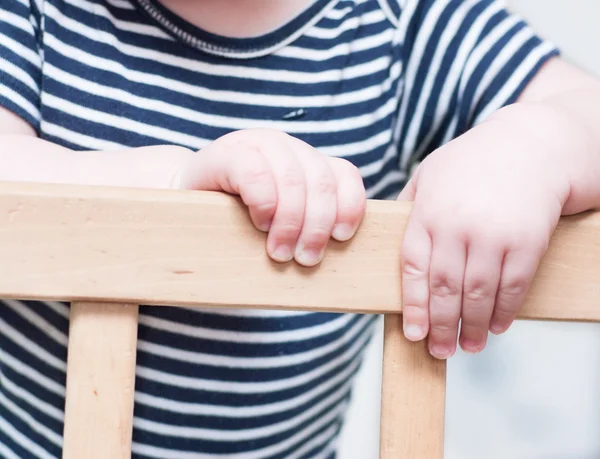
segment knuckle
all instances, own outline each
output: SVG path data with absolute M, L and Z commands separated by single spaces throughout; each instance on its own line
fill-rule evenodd
M 481 282 L 466 285 L 463 292 L 463 297 L 467 300 L 475 303 L 479 303 L 490 298 L 495 294 L 494 290 L 491 286 Z
M 295 188 L 304 187 L 305 183 L 305 178 L 299 169 L 292 168 L 288 168 L 282 172 L 280 178 L 280 182 L 281 186 L 288 188 Z
M 330 231 L 326 228 L 317 226 L 317 227 L 312 228 L 302 237 L 305 241 L 305 245 L 313 246 L 322 244 L 328 240 L 331 235 Z
M 426 271 L 423 267 L 419 266 L 419 264 L 409 257 L 404 257 L 402 264 L 402 274 L 412 279 L 423 279 L 427 275 Z
M 529 286 L 529 280 L 525 277 L 518 277 L 507 281 L 501 284 L 500 289 L 500 293 L 506 297 L 512 298 L 519 297 L 525 294 Z
M 301 230 L 301 223 L 298 221 L 287 219 L 285 222 L 277 226 L 276 230 L 278 238 L 287 240 L 296 239 Z
M 332 175 L 323 173 L 316 177 L 312 184 L 313 189 L 317 194 L 322 195 L 335 195 L 337 192 L 337 183 Z
M 433 276 L 430 285 L 430 291 L 432 295 L 441 298 L 455 297 L 460 295 L 461 291 L 459 284 L 456 280 L 450 278 L 450 276 L 446 274 L 439 274 Z

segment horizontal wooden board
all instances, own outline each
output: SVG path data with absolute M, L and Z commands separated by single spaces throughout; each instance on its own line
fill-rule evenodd
M 252 226 L 245 209 L 238 199 L 222 193 L 131 189 L 13 183 L 0 183 L 0 297 L 7 298 L 113 302 L 159 305 L 309 309 L 319 311 L 381 313 L 400 312 L 400 250 L 403 233 L 411 208 L 411 204 L 392 201 L 369 201 L 367 214 L 356 237 L 348 243 L 331 242 L 324 262 L 317 268 L 304 268 L 294 263 L 280 264 L 271 261 L 265 253 L 265 236 Z M 562 219 L 520 316 L 527 319 L 600 320 L 600 213 L 587 213 Z

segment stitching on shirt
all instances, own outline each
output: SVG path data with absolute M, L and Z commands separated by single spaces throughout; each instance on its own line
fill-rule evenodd
M 332 0 L 300 28 L 292 34 L 275 44 L 264 48 L 252 48 L 241 51 L 223 46 L 218 46 L 202 40 L 187 32 L 164 16 L 149 0 L 135 0 L 144 10 L 148 14 L 164 28 L 186 44 L 194 48 L 216 56 L 229 58 L 248 59 L 266 56 L 286 46 L 304 34 L 310 28 L 320 21 L 340 0 Z

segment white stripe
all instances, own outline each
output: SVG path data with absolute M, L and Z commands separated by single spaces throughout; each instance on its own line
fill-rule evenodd
M 514 26 L 517 20 L 516 16 L 512 16 L 496 26 L 481 42 L 473 52 L 466 64 L 464 69 L 459 91 L 459 98 L 464 94 L 465 88 L 471 79 L 474 71 L 485 55 L 493 45 L 503 36 L 507 33 L 510 28 Z M 460 113 L 456 112 L 454 115 L 441 141 L 441 145 L 448 143 L 456 134 L 456 129 L 458 124 Z M 423 141 L 423 146 L 418 152 L 417 157 L 421 157 L 423 154 L 422 148 L 431 140 L 431 135 Z M 473 105 L 472 110 L 476 107 L 476 98 Z
M 350 365 L 330 379 L 306 392 L 294 397 L 281 401 L 254 406 L 244 406 L 238 407 L 193 403 L 183 402 L 156 397 L 145 393 L 136 393 L 135 398 L 135 402 L 155 408 L 181 414 L 240 418 L 265 416 L 275 414 L 294 409 L 304 404 L 326 392 L 336 385 L 350 379 L 362 361 L 357 358 Z
M 16 454 L 5 445 L 1 442 L 0 443 L 0 456 L 1 456 L 6 459 L 20 459 Z
M 448 2 L 440 1 L 438 2 L 433 2 L 426 17 L 421 25 L 419 30 L 423 33 L 418 33 L 411 52 L 411 59 L 405 64 L 404 87 L 404 92 L 405 96 L 400 108 L 397 122 L 399 127 L 403 127 L 408 125 L 408 117 L 413 115 L 407 113 L 408 109 L 408 105 L 416 80 L 416 75 L 423 64 L 422 57 L 426 54 L 425 49 L 428 44 L 431 37 L 430 32 L 434 30 L 440 15 Z M 406 21 L 411 20 L 413 11 L 406 11 L 401 16 L 401 23 L 408 29 Z M 402 147 L 402 152 L 400 164 L 405 164 L 407 160 L 405 156 L 413 153 Z M 412 6 L 416 8 L 416 1 Z M 403 21 L 402 22 L 402 18 L 407 18 Z
M 44 102 L 46 106 L 79 118 L 92 122 L 111 127 L 115 127 L 149 137 L 163 140 L 173 144 L 184 144 L 200 149 L 210 141 L 175 131 L 157 126 L 139 122 L 125 116 L 119 116 L 89 108 L 74 103 L 69 100 L 63 99 L 49 93 L 45 93 L 44 98 Z
M 0 45 L 11 51 L 16 55 L 26 60 L 38 69 L 41 65 L 40 57 L 37 53 L 22 44 L 17 42 L 11 38 L 4 34 L 0 34 Z M 4 19 L 0 15 L 0 20 Z M 18 17 L 15 16 L 11 14 L 11 16 Z M 2 11 L 0 9 L 0 14 Z
M 42 317 L 37 314 L 30 308 L 20 301 L 7 299 L 2 301 L 6 307 L 8 307 L 39 329 L 46 335 L 66 348 L 68 343 L 68 339 L 66 335 Z
M 16 384 L 0 371 L 0 379 L 2 387 L 9 393 L 23 401 L 32 407 L 52 418 L 60 422 L 64 422 L 64 412 L 60 410 L 48 403 L 40 399 Z
M 295 122 L 274 120 L 244 119 L 196 112 L 196 118 L 197 122 L 208 126 L 236 130 L 268 128 L 294 134 L 309 132 L 315 134 L 319 133 L 344 132 L 367 127 L 389 116 L 396 110 L 397 102 L 391 97 L 373 112 L 346 118 L 326 121 Z M 78 105 L 68 100 L 46 93 L 44 99 L 46 105 L 55 109 L 86 120 L 112 127 L 117 126 L 122 129 L 134 132 L 167 142 L 186 145 L 195 149 L 199 149 L 205 146 L 210 140 L 200 138 L 157 126 L 135 121 L 123 116 L 113 115 Z
M 64 304 L 59 302 L 53 301 L 43 301 L 39 303 L 41 303 L 63 317 L 67 319 L 69 319 L 70 315 L 70 309 Z
M 28 113 L 34 120 L 39 120 L 41 116 L 38 108 L 34 106 L 26 99 L 18 93 L 9 87 L 4 85 L 0 84 L 0 95 L 5 97 L 10 100 Z
M 320 445 L 324 445 L 329 442 L 330 444 L 316 456 L 310 459 L 327 459 L 335 449 L 337 434 L 336 436 L 339 427 L 337 424 L 333 424 L 323 432 L 317 435 L 312 438 L 302 446 L 286 457 L 286 459 L 295 459 L 303 457 L 310 450 Z
M 221 330 L 181 323 L 148 315 L 140 314 L 139 323 L 145 326 L 175 334 L 188 337 L 202 339 L 207 339 L 224 342 L 229 341 L 239 343 L 257 343 L 261 344 L 274 343 L 288 343 L 312 339 L 338 330 L 344 327 L 357 316 L 353 314 L 343 314 L 327 322 L 295 330 L 272 331 L 266 332 L 253 332 Z
M 260 459 L 277 454 L 289 448 L 295 444 L 307 438 L 311 437 L 313 433 L 321 429 L 323 425 L 327 424 L 339 417 L 347 408 L 347 403 L 342 403 L 334 409 L 309 426 L 283 441 L 275 445 L 248 452 L 227 454 L 227 459 Z M 156 447 L 134 443 L 131 450 L 136 453 L 162 459 L 214 459 L 215 455 L 186 451 L 181 451 Z
M 0 319 L 0 334 L 9 339 L 22 348 L 22 349 L 46 364 L 62 372 L 66 372 L 66 364 L 63 360 L 58 358 L 20 332 L 16 330 L 1 318 Z
M 390 75 L 383 85 L 376 85 L 350 92 L 333 95 L 325 95 L 307 96 L 256 94 L 224 90 L 215 90 L 158 75 L 141 72 L 127 68 L 118 62 L 98 57 L 63 43 L 48 32 L 46 39 L 48 45 L 66 57 L 75 59 L 97 69 L 117 74 L 130 81 L 166 89 L 186 95 L 212 101 L 230 103 L 234 101 L 239 104 L 254 105 L 262 105 L 272 107 L 304 108 L 345 105 L 370 100 L 378 96 L 398 78 L 401 70 L 401 63 L 395 63 L 390 71 Z M 105 97 L 114 98 L 123 96 L 128 103 L 133 100 L 134 95 L 114 88 L 106 88 L 95 83 L 67 73 L 49 64 L 44 70 L 65 84 L 70 85 L 85 84 L 77 87 L 93 87 L 101 92 Z M 384 57 L 366 64 L 356 76 L 362 76 L 388 68 L 390 62 Z M 316 83 L 320 81 L 305 81 L 306 77 L 312 80 L 309 74 L 304 74 L 294 83 Z M 331 80 L 338 80 L 342 76 L 339 70 L 331 70 Z M 344 78 L 349 76 L 344 71 Z
M 432 88 L 440 74 L 440 69 L 448 46 L 451 40 L 455 38 L 456 32 L 472 9 L 473 5 L 465 3 L 458 8 L 442 34 L 440 42 L 432 59 L 429 71 L 415 110 L 411 117 L 411 122 L 408 128 L 404 145 L 402 146 L 403 156 L 402 166 L 406 167 L 410 156 L 420 157 L 421 151 L 417 150 L 417 137 L 422 125 L 426 122 L 430 124 L 430 128 L 421 147 L 422 149 L 427 142 L 436 132 L 444 118 L 443 114 L 447 112 L 454 91 L 465 76 L 464 68 L 470 59 L 470 55 L 476 47 L 478 38 L 492 16 L 500 10 L 500 6 L 496 2 L 481 13 L 470 27 L 467 33 L 462 39 L 460 46 L 453 59 L 452 65 L 448 73 L 445 77 L 443 86 L 439 93 L 433 94 Z M 437 99 L 436 111 L 433 121 L 425 120 L 424 113 L 427 105 L 433 96 Z
M 176 375 L 163 371 L 138 365 L 136 369 L 136 375 L 158 383 L 174 387 L 180 387 L 190 390 L 197 390 L 212 391 L 222 393 L 247 394 L 261 394 L 275 391 L 291 389 L 311 382 L 329 372 L 339 365 L 346 364 L 354 358 L 367 338 L 363 338 L 355 342 L 346 351 L 325 363 L 307 372 L 287 378 L 271 381 L 249 382 L 239 382 L 218 380 Z
M 297 59 L 306 61 L 321 62 L 352 53 L 372 49 L 381 46 L 386 43 L 390 43 L 394 34 L 394 30 L 387 28 L 376 35 L 371 35 L 348 42 L 338 44 L 331 48 L 322 50 L 318 49 L 309 49 L 290 46 L 283 48 L 277 52 L 278 56 Z
M 212 102 L 230 102 L 235 99 L 239 104 L 258 105 L 277 107 L 330 107 L 368 101 L 379 97 L 391 88 L 392 84 L 399 76 L 402 67 L 396 62 L 390 69 L 390 76 L 381 84 L 348 93 L 343 93 L 333 97 L 326 96 L 288 97 L 283 97 L 255 94 L 247 94 L 228 91 L 212 91 L 197 86 L 181 83 L 178 89 L 185 90 L 190 89 L 189 97 L 209 98 Z M 205 117 L 208 124 L 216 115 L 202 114 L 198 111 L 169 103 L 161 100 L 145 98 L 120 89 L 99 84 L 74 75 L 56 67 L 50 63 L 46 63 L 44 68 L 45 74 L 67 86 L 77 89 L 86 88 L 86 92 L 97 96 L 114 100 L 163 115 L 167 113 L 172 116 L 192 122 L 201 122 Z M 238 125 L 246 125 L 249 121 L 245 119 L 232 118 Z M 227 124 L 225 120 L 233 120 L 231 118 L 217 117 L 218 123 L 222 125 Z M 279 127 L 290 126 L 290 121 L 281 121 Z M 364 151 L 362 145 L 357 145 L 357 152 Z M 143 83 L 151 83 L 147 75 Z M 141 80 L 143 74 L 135 75 Z M 298 123 L 299 128 L 306 125 L 302 123 Z M 263 122 L 273 123 L 269 119 Z M 168 89 L 174 90 L 175 86 Z
M 389 145 L 392 139 L 392 133 L 391 129 L 386 129 L 368 138 L 352 143 L 340 144 L 333 146 L 320 147 L 318 151 L 329 156 L 342 157 L 346 158 L 357 155 L 368 153 L 373 151 L 380 147 Z M 361 175 L 367 174 L 369 169 L 379 169 L 381 163 L 381 159 L 360 168 L 361 172 Z
M 398 19 L 394 14 L 389 4 L 388 0 L 378 0 L 379 4 L 379 6 L 384 13 L 389 22 L 396 28 L 398 28 L 399 24 L 399 20 Z
M 474 103 L 470 108 L 469 113 L 469 119 L 475 114 L 476 105 L 482 98 L 483 94 L 488 88 L 492 81 L 509 61 L 529 39 L 533 37 L 533 33 L 529 28 L 524 28 L 514 35 L 510 40 L 495 57 L 492 63 L 488 68 L 483 76 L 479 81 L 476 88 L 473 99 Z
M 244 66 L 220 65 L 175 56 L 152 49 L 141 48 L 120 42 L 112 35 L 86 26 L 78 22 L 66 17 L 51 4 L 46 3 L 47 15 L 72 32 L 79 34 L 87 39 L 91 39 L 111 46 L 124 55 L 147 60 L 154 64 L 159 63 L 177 68 L 214 76 L 223 77 L 251 79 L 284 83 L 305 84 L 311 84 L 339 80 L 342 74 L 346 80 L 369 75 L 375 72 L 389 67 L 389 60 L 388 56 L 381 57 L 369 62 L 342 69 L 331 69 L 320 72 L 309 72 L 282 70 L 269 70 Z M 45 37 L 46 45 L 70 58 L 78 60 L 92 66 L 97 67 L 97 62 L 102 59 L 61 42 L 47 30 Z M 118 65 L 119 69 L 116 73 L 124 75 L 124 66 Z M 145 74 L 146 79 L 150 76 Z
M 361 16 L 354 16 L 347 19 L 337 27 L 333 28 L 324 28 L 316 26 L 306 31 L 305 36 L 318 39 L 327 40 L 333 40 L 339 37 L 345 32 L 369 25 L 378 23 L 386 19 L 384 14 L 379 10 L 375 10 L 370 12 L 366 13 Z
M 525 78 L 528 73 L 532 70 L 535 65 L 543 56 L 551 51 L 554 47 L 549 43 L 545 43 L 545 45 L 541 46 L 534 52 L 529 55 L 523 62 L 516 71 L 513 72 L 502 89 L 494 97 L 480 113 L 473 123 L 478 124 L 482 122 L 494 112 L 499 109 L 515 89 Z
M 5 9 L 0 9 L 0 22 L 4 22 L 11 26 L 21 30 L 33 38 L 34 36 L 34 32 L 32 24 L 29 20 L 29 18 L 14 14 L 10 12 Z M 26 7 L 29 9 L 29 6 Z
M 65 396 L 65 389 L 64 385 L 60 385 L 51 379 L 6 353 L 0 348 L 0 362 L 1 362 L 16 372 L 28 378 L 32 382 L 36 383 L 38 386 L 63 397 Z
M 476 47 L 473 51 L 465 65 L 460 83 L 459 92 L 461 95 L 465 93 L 466 87 L 469 83 L 474 72 L 485 56 L 496 43 L 501 39 L 518 23 L 519 19 L 515 16 L 511 16 L 494 27 Z
M 0 413 L 0 431 L 4 432 L 10 439 L 25 449 L 31 454 L 34 455 L 38 459 L 57 459 L 51 455 L 44 449 L 26 437 L 6 421 Z
M 353 8 L 351 7 L 344 7 L 346 8 L 338 9 L 333 9 L 329 11 L 325 17 L 330 20 L 337 21 L 341 20 L 341 19 L 353 10 Z M 356 2 L 354 3 L 358 3 L 360 2 Z
M 4 406 L 4 408 L 20 419 L 24 423 L 28 425 L 33 430 L 50 442 L 59 447 L 62 447 L 62 437 L 54 432 L 52 430 L 45 426 L 28 413 L 6 397 L 1 391 L 0 393 L 0 405 Z
M 407 175 L 404 171 L 393 171 L 381 178 L 381 180 L 372 187 L 367 190 L 367 194 L 368 198 L 373 198 L 379 194 L 382 190 L 386 188 L 392 184 L 397 184 L 399 189 L 401 184 L 403 184 L 406 179 Z
M 104 0 L 106 3 L 114 7 L 126 10 L 135 10 L 135 6 L 129 1 L 125 0 Z
M 332 408 L 343 402 L 345 396 L 352 385 L 354 379 L 348 379 L 343 385 L 324 399 L 313 405 L 305 411 L 289 419 L 277 423 L 273 423 L 262 427 L 245 429 L 227 430 L 189 427 L 165 424 L 145 419 L 135 418 L 135 427 L 157 435 L 162 435 L 195 440 L 218 441 L 229 441 L 234 442 L 245 441 L 272 436 L 296 428 L 303 423 L 328 407 Z
M 86 0 L 65 0 L 66 3 L 87 13 L 95 15 L 109 20 L 114 27 L 120 30 L 137 34 L 174 41 L 173 37 L 158 27 L 136 22 L 124 21 L 114 17 L 108 9 L 100 2 L 93 3 Z
M 356 339 L 368 318 L 360 319 L 340 338 L 320 347 L 296 354 L 267 357 L 244 357 L 225 355 L 208 354 L 198 351 L 188 351 L 169 346 L 161 345 L 139 339 L 138 344 L 138 350 L 154 355 L 182 362 L 196 364 L 213 365 L 223 367 L 246 369 L 258 369 L 275 368 L 286 366 L 298 365 L 312 361 L 338 349 Z
M 61 126 L 42 120 L 41 125 L 41 131 L 45 133 L 86 149 L 103 151 L 118 150 L 124 148 L 125 145 L 120 144 L 106 140 L 103 138 L 98 138 L 75 132 Z

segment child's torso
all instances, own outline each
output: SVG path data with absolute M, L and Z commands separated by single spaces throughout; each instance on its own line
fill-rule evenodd
M 198 149 L 229 131 L 257 127 L 279 129 L 301 138 L 324 153 L 344 157 L 360 167 L 370 197 L 388 198 L 397 194 L 406 179 L 398 164 L 395 125 L 402 86 L 400 48 L 394 41 L 396 30 L 376 0 L 318 1 L 294 21 L 271 35 L 249 40 L 224 40 L 193 28 L 149 0 L 47 0 L 42 3 L 44 23 L 40 40 L 42 53 L 41 136 L 77 150 L 122 148 L 159 144 L 176 144 Z M 136 457 L 179 458 L 229 457 L 242 458 L 333 458 L 336 437 L 348 400 L 351 384 L 372 329 L 374 317 L 349 315 L 203 310 L 164 308 L 142 308 L 139 335 L 134 450 Z M 65 304 L 10 301 L 0 307 L 0 445 L 5 441 L 24 456 L 60 457 L 68 312 Z

